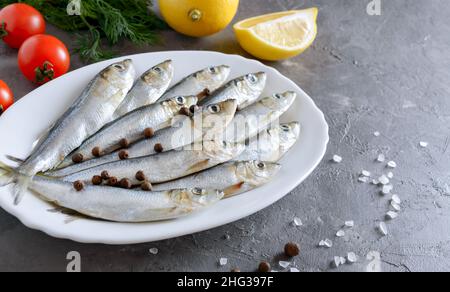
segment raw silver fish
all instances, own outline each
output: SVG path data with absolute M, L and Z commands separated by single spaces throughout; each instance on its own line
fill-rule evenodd
M 223 192 L 215 190 L 208 190 L 196 188 L 190 189 L 171 190 L 159 192 L 149 192 L 138 190 L 121 189 L 104 186 L 95 186 L 85 185 L 82 190 L 77 191 L 72 183 L 40 175 L 37 175 L 30 179 L 27 188 L 41 196 L 45 200 L 54 203 L 59 206 L 67 208 L 88 216 L 101 219 L 118 222 L 147 222 L 177 218 L 191 213 L 209 206 L 217 202 L 223 198 Z M 2 164 L 0 166 L 0 182 L 9 181 L 13 182 L 13 178 L 20 176 L 13 170 Z
M 186 77 L 179 82 L 173 86 L 161 97 L 159 101 L 163 101 L 176 96 L 183 95 L 198 95 L 202 93 L 205 89 L 211 92 L 215 91 L 218 88 L 226 81 L 230 73 L 230 67 L 225 65 L 220 65 L 222 66 L 209 67 L 194 73 Z
M 258 73 L 253 73 L 242 76 L 231 81 L 219 89 L 214 92 L 209 96 L 200 101 L 198 105 L 203 106 L 213 104 L 229 99 L 236 99 L 238 102 L 238 110 L 241 110 L 253 103 L 259 98 L 265 88 L 267 76 L 263 71 Z
M 256 160 L 268 162 L 277 162 L 288 152 L 298 139 L 300 132 L 300 126 L 298 122 L 292 122 L 285 124 L 281 124 L 261 132 L 259 135 L 250 140 L 246 146 L 246 148 L 242 154 L 234 160 L 237 161 L 247 161 Z
M 94 167 L 68 176 L 62 177 L 63 180 L 71 182 L 81 180 L 89 183 L 95 175 L 100 175 L 103 171 L 107 171 L 109 175 L 118 178 L 119 180 L 124 178 L 129 179 L 132 184 L 136 184 L 140 183 L 136 176 L 137 172 L 142 171 L 145 175 L 148 181 L 152 183 L 160 183 L 165 182 L 189 175 L 215 166 L 222 163 L 229 161 L 240 155 L 245 148 L 245 144 L 239 143 L 234 144 L 223 142 L 219 142 L 207 141 L 202 144 L 194 144 L 191 149 L 177 151 L 175 150 L 155 155 L 124 160 L 109 163 Z
M 178 115 L 181 108 L 186 107 L 188 108 L 197 103 L 197 97 L 193 96 L 184 97 L 179 96 L 159 103 L 150 105 L 137 109 L 110 123 L 88 139 L 70 156 L 66 157 L 65 161 L 58 167 L 61 168 L 73 164 L 72 158 L 76 155 L 82 155 L 84 161 L 95 158 L 93 151 L 94 148 L 98 148 L 101 156 L 107 154 L 121 148 L 120 141 L 125 138 L 129 144 L 133 143 L 144 138 L 144 129 L 151 128 L 155 131 L 169 127 L 173 121 L 173 118 Z
M 135 75 L 135 71 L 131 60 L 124 60 L 124 61 L 110 65 L 102 71 L 91 81 L 87 87 L 71 106 L 53 126 L 48 133 L 34 149 L 31 155 L 16 170 L 23 175 L 14 188 L 15 204 L 19 203 L 22 191 L 26 189 L 27 182 L 29 178 L 39 172 L 46 171 L 53 168 L 57 165 L 86 139 L 111 120 L 114 112 L 123 100 L 133 84 Z
M 174 70 L 171 59 L 164 62 L 153 67 L 140 76 L 114 114 L 114 120 L 138 108 L 155 103 L 164 93 L 169 86 L 174 74 Z
M 162 191 L 174 188 L 189 188 L 193 186 L 201 188 L 215 186 L 213 187 L 223 190 L 225 197 L 229 197 L 249 191 L 267 183 L 277 174 L 281 167 L 279 164 L 267 162 L 255 161 L 241 161 L 239 162 L 231 162 L 223 164 L 202 172 L 183 178 L 169 182 L 152 186 L 154 191 Z
M 272 96 L 264 98 L 241 111 L 237 113 L 235 117 L 225 132 L 224 140 L 230 142 L 242 142 L 255 136 L 260 132 L 269 127 L 273 123 L 277 121 L 281 115 L 287 111 L 294 101 L 297 96 L 295 92 L 289 92 L 291 91 L 280 94 L 275 94 Z
M 155 148 L 156 143 L 162 145 L 164 152 L 180 148 L 204 140 L 215 140 L 214 138 L 221 135 L 232 120 L 236 112 L 237 104 L 236 100 L 227 100 L 216 105 L 212 105 L 204 108 L 200 111 L 195 112 L 194 117 L 186 117 L 175 125 L 171 127 L 158 131 L 151 139 L 145 139 L 134 144 L 127 150 L 129 158 L 136 158 L 151 155 L 156 153 Z M 110 154 L 98 158 L 89 160 L 82 163 L 73 165 L 46 173 L 46 175 L 55 176 L 65 176 L 103 164 L 120 160 L 118 150 Z

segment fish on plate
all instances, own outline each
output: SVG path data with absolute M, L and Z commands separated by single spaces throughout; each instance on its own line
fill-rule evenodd
M 173 65 L 171 60 L 167 60 L 153 67 L 141 75 L 137 80 L 125 98 L 114 113 L 114 120 L 138 108 L 155 103 L 165 92 L 171 83 L 174 73 Z
M 192 187 L 207 188 L 213 186 L 224 191 L 224 197 L 229 197 L 249 191 L 261 186 L 267 183 L 277 174 L 281 167 L 279 164 L 270 162 L 254 161 L 239 161 L 226 163 L 196 174 L 176 180 L 161 184 L 157 184 L 153 186 L 153 191 L 161 191 L 180 188 L 188 188 Z
M 281 94 L 277 94 L 264 98 L 257 102 L 238 112 L 233 120 L 227 128 L 224 134 L 224 140 L 231 142 L 243 142 L 247 139 L 251 139 L 252 138 L 278 120 L 282 114 L 286 112 L 293 103 L 297 95 L 295 92 L 289 91 Z
M 194 112 L 192 116 L 187 116 L 180 120 L 173 126 L 156 132 L 152 137 L 142 140 L 130 146 L 127 150 L 128 158 L 136 158 L 156 154 L 156 146 L 161 144 L 163 153 L 165 152 L 180 148 L 190 144 L 200 142 L 204 140 L 214 140 L 214 137 L 220 136 L 233 119 L 237 108 L 237 100 L 227 100 L 222 102 L 205 107 Z M 77 164 L 70 165 L 70 166 L 45 173 L 48 175 L 60 177 L 65 176 L 100 165 L 120 160 L 120 150 L 115 152 Z
M 262 132 L 251 140 L 249 140 L 243 153 L 238 157 L 233 160 L 238 161 L 247 161 L 256 160 L 268 162 L 277 162 L 285 155 L 298 140 L 300 133 L 300 124 L 297 122 L 292 122 L 275 126 Z
M 259 98 L 263 91 L 266 85 L 267 78 L 267 74 L 263 72 L 255 73 L 248 74 L 232 80 L 214 92 L 210 95 L 199 101 L 199 106 L 205 106 L 213 104 L 229 99 L 236 99 L 238 102 L 238 110 L 241 110 L 253 103 Z
M 244 143 L 232 143 L 212 141 L 205 141 L 201 143 L 192 144 L 188 149 L 168 151 L 160 154 L 117 161 L 101 165 L 78 172 L 67 176 L 61 177 L 62 180 L 71 182 L 80 181 L 90 183 L 94 177 L 106 171 L 110 177 L 116 178 L 117 180 L 128 179 L 131 185 L 141 184 L 144 180 L 153 183 L 162 183 L 192 174 L 231 160 L 238 156 L 244 151 L 245 147 Z
M 26 188 L 39 195 L 44 200 L 94 218 L 118 222 L 136 223 L 172 219 L 187 215 L 212 205 L 224 197 L 223 191 L 201 189 L 197 188 L 160 191 L 149 191 L 113 188 L 106 186 L 95 186 L 70 183 L 56 178 L 52 178 L 41 175 L 36 175 L 30 179 Z M 0 183 L 22 176 L 14 170 L 0 163 Z
M 128 59 L 109 66 L 96 75 L 95 77 L 67 111 L 61 116 L 45 135 L 40 138 L 29 157 L 17 168 L 17 173 L 23 174 L 10 178 L 16 182 L 13 192 L 16 204 L 18 204 L 31 177 L 37 173 L 46 171 L 54 168 L 68 155 L 82 143 L 87 138 L 96 132 L 107 123 L 111 121 L 114 113 L 132 86 L 135 78 L 135 70 L 131 60 Z
M 206 91 L 206 93 L 214 91 L 225 83 L 230 73 L 230 67 L 225 65 L 209 67 L 194 73 L 184 78 L 179 82 L 170 88 L 158 101 L 163 101 L 176 96 L 185 95 L 193 95 L 197 96 L 200 95 Z

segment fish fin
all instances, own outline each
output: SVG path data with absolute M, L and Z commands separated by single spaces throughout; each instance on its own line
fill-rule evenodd
M 28 188 L 28 186 L 32 178 L 23 175 L 19 173 L 13 168 L 1 162 L 0 163 L 0 187 L 6 186 L 15 183 L 13 190 L 14 205 L 18 205 L 19 204 L 25 192 Z
M 15 183 L 13 190 L 14 205 L 18 205 L 21 201 L 24 195 L 27 190 L 32 178 L 27 176 L 21 175 L 17 175 L 16 173 L 16 177 L 14 181 Z
M 244 184 L 244 182 L 240 182 L 240 183 L 233 185 L 223 190 L 224 194 L 224 198 L 228 198 L 231 197 L 236 194 L 240 191 L 241 191 L 242 187 Z
M 208 167 L 210 159 L 206 159 L 204 160 L 199 162 L 191 166 L 187 171 L 190 173 L 196 173 L 201 171 Z
M 13 178 L 12 173 L 13 173 L 12 168 L 1 162 L 0 163 L 0 187 L 3 187 L 8 185 L 12 183 L 13 182 Z
M 23 163 L 27 158 L 23 159 L 10 155 L 5 155 L 5 157 L 9 160 L 13 162 L 19 163 Z

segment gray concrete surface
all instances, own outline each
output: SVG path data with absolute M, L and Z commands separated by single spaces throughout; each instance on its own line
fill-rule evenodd
M 243 0 L 236 20 L 270 12 L 316 5 L 320 8 L 318 37 L 312 48 L 299 57 L 279 63 L 269 63 L 296 82 L 309 93 L 324 112 L 330 125 L 331 139 L 326 157 L 316 171 L 301 185 L 279 202 L 258 213 L 234 223 L 201 233 L 155 243 L 126 246 L 87 245 L 51 238 L 38 231 L 28 230 L 13 217 L 0 210 L 0 271 L 65 271 L 67 253 L 73 250 L 81 252 L 83 271 L 227 271 L 236 266 L 243 271 L 254 271 L 260 260 L 270 260 L 275 267 L 285 243 L 293 240 L 301 245 L 301 254 L 292 263 L 302 271 L 366 271 L 369 262 L 365 258 L 370 251 L 380 251 L 382 271 L 450 271 L 450 265 L 450 130 L 450 20 L 450 7 L 446 0 L 381 0 L 382 16 L 369 16 L 366 11 L 367 0 L 308 1 L 304 0 Z M 399 218 L 388 223 L 389 235 L 382 238 L 375 228 L 388 209 L 388 197 L 381 197 L 375 186 L 357 183 L 358 174 L 363 168 L 378 174 L 386 172 L 385 165 L 373 162 L 380 152 L 398 163 L 393 181 L 395 191 L 403 200 Z M 137 47 L 127 43 L 120 44 L 119 49 L 123 55 L 160 50 L 213 50 L 246 55 L 235 42 L 232 31 L 228 30 L 212 37 L 198 40 L 181 36 L 173 32 L 164 33 L 165 43 L 154 47 Z M 21 75 L 16 66 L 16 52 L 0 44 L 0 78 L 9 83 L 17 96 L 23 96 L 34 88 Z M 361 259 L 358 264 L 331 270 L 330 263 L 335 255 L 344 255 L 350 251 L 357 253 Z M 345 220 L 355 220 L 355 226 L 342 240 L 333 237 Z M 63 39 L 69 46 L 73 44 L 71 36 L 50 27 L 50 32 Z M 335 245 L 330 249 L 317 248 L 318 241 L 325 238 L 333 239 Z M 303 220 L 304 226 L 296 228 L 290 225 L 296 215 Z M 334 153 L 343 156 L 342 164 L 334 164 L 329 161 Z M 229 264 L 223 268 L 218 266 L 219 257 L 229 258 Z M 151 255 L 148 250 L 154 246 L 160 249 L 159 255 Z M 75 56 L 72 69 L 84 66 Z M 419 148 L 419 141 L 430 142 L 428 148 Z M 381 131 L 381 137 L 374 137 L 373 131 Z M 370 268 L 378 269 L 375 261 Z

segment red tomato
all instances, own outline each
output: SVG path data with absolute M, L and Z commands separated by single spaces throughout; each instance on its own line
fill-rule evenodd
M 21 3 L 17 3 L 6 6 L 0 12 L 0 36 L 6 44 L 13 48 L 20 48 L 24 41 L 33 35 L 45 33 L 45 21 L 42 15 L 34 7 Z
M 0 115 L 5 111 L 12 105 L 14 101 L 13 99 L 13 95 L 10 89 L 4 81 L 0 80 Z
M 70 64 L 70 55 L 65 45 L 58 38 L 48 35 L 37 35 L 31 37 L 25 41 L 19 50 L 18 57 L 18 61 L 19 67 L 26 78 L 38 84 L 43 84 L 64 74 L 69 70 Z

